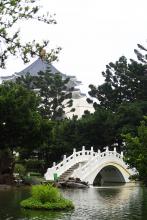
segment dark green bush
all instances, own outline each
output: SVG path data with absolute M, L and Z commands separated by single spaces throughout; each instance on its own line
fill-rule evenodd
M 25 163 L 27 171 L 38 172 L 38 171 L 41 172 L 42 172 L 42 171 L 44 168 L 44 161 L 43 160 L 35 159 L 28 159 L 24 161 L 26 162 Z

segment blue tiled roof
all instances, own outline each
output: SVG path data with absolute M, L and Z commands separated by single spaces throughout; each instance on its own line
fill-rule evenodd
M 37 76 L 38 74 L 38 72 L 43 71 L 43 72 L 47 70 L 49 68 L 51 72 L 51 73 L 56 74 L 54 73 L 59 73 L 61 74 L 63 79 L 66 79 L 68 77 L 70 78 L 69 83 L 68 81 L 67 85 L 69 88 L 79 86 L 81 83 L 81 81 L 78 81 L 76 78 L 76 76 L 70 76 L 62 73 L 57 69 L 50 63 L 46 63 L 48 62 L 41 60 L 40 58 L 38 59 L 30 65 L 23 70 L 14 74 L 10 76 L 1 77 L 2 82 L 4 79 L 4 81 L 9 80 L 15 81 L 16 78 L 19 77 L 23 76 L 29 73 L 29 74 L 33 76 Z M 78 88 L 77 91 L 78 89 L 80 93 L 80 91 Z M 77 89 L 75 88 L 74 88 L 75 90 Z
M 59 73 L 64 76 L 66 75 L 62 73 L 58 70 L 51 64 L 48 64 L 47 62 L 40 60 L 42 59 L 37 59 L 37 60 L 23 70 L 17 73 L 15 73 L 19 76 L 26 75 L 28 73 L 29 73 L 33 76 L 36 76 L 37 75 L 39 71 L 46 71 L 48 67 L 49 69 L 50 67 L 50 69 L 53 74 L 58 73 Z

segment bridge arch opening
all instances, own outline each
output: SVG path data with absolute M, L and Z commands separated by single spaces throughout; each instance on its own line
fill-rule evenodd
M 124 183 L 126 182 L 122 174 L 119 169 L 112 165 L 108 165 L 104 167 L 103 167 L 98 173 L 95 178 L 93 182 L 93 185 L 98 186 L 105 185 L 106 183 L 106 185 L 114 183 Z

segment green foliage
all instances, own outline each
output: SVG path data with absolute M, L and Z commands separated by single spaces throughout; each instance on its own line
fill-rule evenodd
M 135 61 L 131 59 L 129 63 L 125 56 L 119 58 L 117 62 L 110 62 L 106 67 L 106 71 L 102 73 L 104 80 L 104 84 L 96 86 L 94 85 L 89 85 L 90 90 L 89 94 L 93 99 L 89 98 L 87 101 L 94 104 L 93 105 L 96 111 L 102 109 L 111 110 L 113 113 L 113 119 L 115 123 L 112 121 L 113 132 L 108 132 L 106 140 L 108 139 L 108 145 L 110 146 L 112 142 L 110 141 L 114 140 L 114 142 L 123 147 L 121 134 L 131 133 L 132 135 L 136 135 L 137 131 L 136 127 L 138 126 L 140 122 L 143 118 L 143 115 L 147 115 L 147 89 L 146 64 L 145 60 L 147 56 L 142 55 L 138 53 L 139 58 L 140 56 L 139 62 Z M 97 130 L 98 136 L 102 142 L 106 139 L 102 138 L 101 132 L 105 134 L 107 129 L 102 122 L 102 130 Z M 146 52 L 147 50 L 140 45 L 138 45 L 140 49 L 144 50 Z M 101 123 L 101 116 L 99 119 Z
M 38 201 L 41 201 L 41 203 L 52 202 L 57 202 L 60 198 L 61 197 L 60 193 L 58 189 L 49 184 L 50 185 L 40 185 L 34 186 L 32 187 L 32 191 L 31 193 L 33 198 Z
M 51 162 L 52 165 L 51 154 L 53 153 L 52 144 L 52 130 L 56 123 L 56 122 L 46 119 L 42 119 L 41 122 L 40 127 L 40 131 L 38 137 L 38 146 L 37 146 L 33 148 L 27 147 L 29 148 L 23 148 L 19 149 L 20 156 L 20 160 L 24 161 L 24 162 L 26 165 L 28 171 L 36 171 L 42 173 L 40 174 L 44 174 L 46 171 Z M 28 145 L 29 147 L 29 142 Z
M 69 83 L 69 78 L 66 78 L 64 81 L 60 73 L 52 74 L 49 69 L 45 72 L 41 72 L 39 73 L 39 77 L 36 77 L 35 87 L 39 89 L 39 94 L 42 99 L 40 110 L 41 115 L 46 118 L 49 118 L 53 120 L 61 120 L 65 114 L 65 108 L 67 107 L 71 107 L 72 105 L 73 100 L 71 99 L 72 97 L 72 93 L 73 88 L 68 89 L 67 87 L 68 81 Z
M 107 145 L 111 146 L 117 140 L 115 139 L 117 132 L 116 127 L 117 123 L 116 118 L 114 113 L 108 110 L 102 109 L 100 108 L 96 110 L 94 114 L 89 114 L 78 120 L 75 118 L 69 120 L 65 120 L 59 123 L 53 128 L 52 133 L 53 144 L 52 148 L 53 148 L 52 152 L 53 161 L 55 160 L 56 161 L 61 159 L 61 155 L 65 155 L 63 154 L 69 155 L 73 152 L 73 148 L 77 147 L 76 148 L 77 150 L 81 150 L 81 146 L 86 146 L 86 148 L 90 148 L 92 145 L 97 151 L 97 148 L 102 149 Z
M 116 132 L 115 128 L 116 124 L 116 118 L 114 113 L 110 110 L 106 110 L 102 108 L 97 108 L 94 114 L 90 115 L 79 120 L 79 133 L 83 136 L 83 140 L 87 140 L 86 141 L 89 147 L 92 146 L 94 146 L 97 150 L 97 148 L 102 149 L 106 146 L 111 146 L 116 141 L 115 138 Z
M 131 60 L 129 64 L 127 60 L 123 55 L 119 60 L 114 63 L 109 63 L 106 67 L 106 71 L 101 73 L 105 77 L 105 82 L 101 85 L 97 87 L 93 85 L 88 86 L 90 87 L 89 95 L 95 98 L 99 101 L 98 102 L 93 104 L 95 108 L 98 106 L 113 110 L 114 112 L 120 105 L 121 104 L 131 102 L 142 101 L 146 101 L 147 99 L 147 92 L 146 88 L 147 88 L 146 66 L 146 65 L 137 62 L 133 60 Z M 90 99 L 88 99 L 89 102 L 94 102 Z
M 139 127 L 138 128 L 137 136 L 133 136 L 129 133 L 123 136 L 126 143 L 126 148 L 125 159 L 128 164 L 132 167 L 134 167 L 138 170 L 140 178 L 146 185 L 147 183 L 147 117 L 145 117 L 145 121 L 142 121 Z
M 35 199 L 31 197 L 32 198 L 29 198 L 25 200 L 24 199 L 21 203 L 21 205 L 23 208 L 27 208 L 27 207 L 31 209 L 36 208 L 37 209 L 38 208 L 39 210 L 39 206 L 40 208 L 42 204 L 41 201 L 37 200 L 35 200 Z
M 146 110 L 147 103 L 143 102 L 136 102 L 132 103 L 128 103 L 120 105 L 116 112 L 111 111 L 101 107 L 96 109 L 95 113 L 86 115 L 80 119 L 72 118 L 74 119 L 66 120 L 62 121 L 54 126 L 52 130 L 52 144 L 50 147 L 50 155 L 49 159 L 52 161 L 57 161 L 61 160 L 61 155 L 70 155 L 75 147 L 79 151 L 84 144 L 88 150 L 92 145 L 96 149 L 98 148 L 102 150 L 105 146 L 113 147 L 114 144 L 118 144 L 118 150 L 122 150 L 123 146 L 123 139 L 121 135 L 122 133 L 126 133 L 130 132 L 135 135 L 137 132 L 136 128 L 139 124 L 142 119 L 144 114 Z
M 59 120 L 63 119 L 64 116 L 65 118 L 65 109 L 71 107 L 73 102 L 72 98 L 72 94 L 73 88 L 67 86 L 69 82 L 69 78 L 63 79 L 62 80 L 62 75 L 59 73 L 52 74 L 50 69 L 48 69 L 44 72 L 42 72 L 42 71 L 38 73 L 38 76 L 32 76 L 28 75 L 17 79 L 17 83 L 22 85 L 31 90 L 35 88 L 37 89 L 37 94 L 38 94 L 40 98 L 40 102 L 38 108 L 43 118 L 48 119 L 55 120 Z M 73 109 L 69 110 L 73 112 Z
M 136 135 L 137 133 L 137 126 L 139 126 L 141 120 L 143 120 L 143 116 L 146 112 L 147 106 L 147 102 L 131 102 L 129 103 L 121 104 L 117 109 L 115 113 L 114 112 L 116 123 L 116 127 L 115 125 L 116 133 L 116 139 L 118 144 L 121 145 L 123 141 L 121 133 L 125 134 L 130 133 L 133 135 Z
M 147 49 L 143 46 L 144 45 L 138 44 L 137 43 L 138 49 L 134 49 L 134 51 L 139 61 L 144 64 L 147 64 Z
M 1 132 L 0 139 L 0 148 L 4 153 L 7 148 L 12 155 L 14 150 L 20 153 L 20 157 L 22 157 L 22 152 L 27 152 L 30 157 L 34 149 L 37 150 L 40 146 L 44 146 L 46 142 L 49 138 L 50 127 L 48 122 L 47 124 L 45 120 L 43 120 L 38 112 L 37 108 L 39 101 L 39 99 L 33 91 L 28 90 L 22 86 L 11 82 L 8 82 L 0 85 L 0 134 Z M 3 157 L 0 164 L 0 169 L 2 173 L 6 172 L 7 173 L 13 173 L 14 163 L 13 158 L 8 160 L 9 153 Z M 3 165 L 8 163 L 8 167 Z
M 73 204 L 70 200 L 64 199 L 63 198 L 59 200 L 56 202 L 47 202 L 42 204 L 40 201 L 36 200 L 35 199 L 31 197 L 31 198 L 25 200 L 21 202 L 21 207 L 28 209 L 37 209 L 52 210 L 62 210 L 66 209 L 67 210 L 74 209 L 74 205 Z
M 39 15 L 40 7 L 36 2 L 38 2 L 34 0 L 5 0 L 0 2 L 0 40 L 2 45 L 1 49 L 0 60 L 0 66 L 1 68 L 5 68 L 6 61 L 10 55 L 15 56 L 19 55 L 25 63 L 29 62 L 31 57 L 38 56 L 45 59 L 50 60 L 55 60 L 60 49 L 61 48 L 58 48 L 47 53 L 44 53 L 44 52 L 43 48 L 47 46 L 48 45 L 48 41 L 44 41 L 40 44 L 34 40 L 32 42 L 22 43 L 20 37 L 20 31 L 16 29 L 15 24 L 22 20 L 37 20 L 47 24 L 52 24 L 56 23 L 53 17 L 49 15 L 49 12 L 45 15 Z
M 25 163 L 27 171 L 41 171 L 43 169 L 44 165 L 44 160 L 36 159 L 28 159 L 24 161 L 26 162 Z
M 22 164 L 20 164 L 16 163 L 14 169 L 14 173 L 18 173 L 20 177 L 21 176 L 24 177 L 26 173 L 26 169 L 24 165 Z
M 27 148 L 36 146 L 38 145 L 40 140 L 39 137 L 41 118 L 37 111 L 38 99 L 38 98 L 34 92 L 29 91 L 21 86 L 13 83 L 6 83 L 1 85 L 0 86 L 0 130 L 1 134 L 0 139 L 0 147 L 2 148 L 9 147 L 10 149 L 14 149 L 20 147 L 27 147 Z
M 70 201 L 63 198 L 60 193 L 58 189 L 49 184 L 50 185 L 41 185 L 33 186 L 32 189 L 32 197 L 29 198 L 21 202 L 21 206 L 24 208 L 33 209 L 47 209 L 56 210 L 69 209 L 73 209 L 74 207 L 73 203 Z

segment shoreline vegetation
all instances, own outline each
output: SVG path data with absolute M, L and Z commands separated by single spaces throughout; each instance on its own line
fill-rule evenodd
M 63 198 L 58 188 L 55 187 L 50 184 L 46 185 L 40 185 L 32 186 L 31 193 L 31 197 L 22 201 L 21 202 L 20 204 L 22 208 L 29 209 L 48 210 L 62 210 L 64 209 L 69 210 L 74 209 L 74 204 L 70 200 Z

